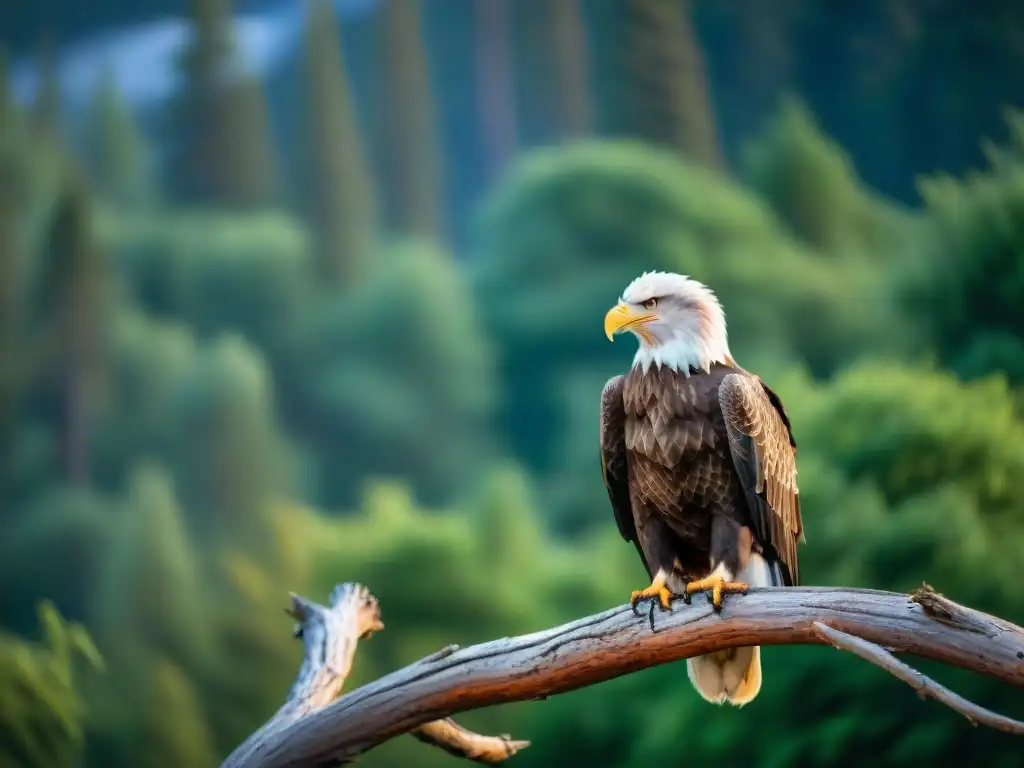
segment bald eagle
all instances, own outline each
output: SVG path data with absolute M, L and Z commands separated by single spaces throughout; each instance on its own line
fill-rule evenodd
M 803 537 L 796 467 L 796 446 L 786 411 L 777 395 L 756 376 L 737 366 L 729 350 L 724 312 L 710 288 L 686 276 L 652 271 L 634 280 L 604 319 L 607 338 L 627 330 L 640 342 L 630 371 L 609 379 L 601 395 L 600 450 L 603 477 L 621 535 L 635 546 L 652 581 L 650 587 L 631 593 L 632 606 L 645 599 L 667 611 L 674 597 L 709 591 L 714 610 L 721 610 L 724 594 L 765 586 L 796 586 L 799 582 L 797 544 Z M 707 701 L 741 706 L 757 697 L 761 683 L 760 648 L 748 647 L 687 659 L 690 682 Z

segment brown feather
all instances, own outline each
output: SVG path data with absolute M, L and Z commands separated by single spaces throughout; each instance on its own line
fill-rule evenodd
M 738 472 L 743 475 L 745 466 L 753 469 L 756 480 L 754 491 L 766 501 L 766 505 L 751 504 L 755 527 L 763 531 L 764 543 L 773 548 L 795 584 L 799 582 L 797 543 L 803 532 L 799 503 L 794 441 L 778 397 L 764 386 L 760 379 L 745 372 L 736 372 L 723 377 L 719 392 L 719 398 Z
M 702 578 L 710 571 L 713 525 L 726 532 L 716 546 L 727 549 L 741 568 L 752 549 L 783 565 L 785 583 L 798 584 L 797 539 L 802 530 L 796 482 L 795 447 L 780 400 L 755 377 L 733 365 L 714 365 L 709 372 L 691 370 L 689 376 L 665 367 L 635 368 L 608 382 L 602 394 L 601 421 L 602 472 L 621 534 L 636 545 L 648 570 L 675 566 L 687 580 Z
M 623 538 L 634 543 L 646 569 L 651 572 L 639 541 L 630 504 L 625 436 L 625 426 L 626 416 L 622 398 L 622 393 L 625 377 L 620 375 L 612 378 L 607 382 L 602 392 L 600 414 L 600 455 L 602 474 L 620 532 Z

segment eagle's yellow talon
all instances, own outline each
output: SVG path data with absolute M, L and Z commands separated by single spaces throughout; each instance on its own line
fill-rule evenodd
M 749 588 L 748 584 L 741 582 L 727 582 L 720 576 L 711 576 L 706 578 L 691 582 L 686 585 L 686 594 L 690 595 L 697 592 L 708 590 L 712 590 L 712 604 L 716 611 L 722 609 L 723 595 L 727 593 L 736 593 L 745 594 Z
M 647 598 L 657 598 L 663 610 L 669 610 L 671 607 L 672 592 L 662 584 L 655 583 L 645 589 L 632 592 L 630 600 L 631 606 L 635 607 L 640 600 Z

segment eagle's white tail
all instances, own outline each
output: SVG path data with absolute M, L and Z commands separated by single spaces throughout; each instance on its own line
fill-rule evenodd
M 743 706 L 751 701 L 758 695 L 762 681 L 760 648 L 756 646 L 731 649 L 688 659 L 687 668 L 690 681 L 704 699 L 712 703 L 721 704 L 727 701 L 736 706 Z M 752 553 L 746 568 L 741 571 L 737 578 L 753 587 L 782 585 L 781 573 L 777 567 L 772 567 L 758 554 Z M 727 581 L 733 580 L 727 574 L 723 574 Z
M 737 706 L 741 706 L 753 700 L 759 692 L 762 680 L 760 658 L 760 647 L 733 648 L 734 649 L 687 659 L 687 669 L 690 680 L 702 697 L 711 703 L 720 704 L 726 701 Z

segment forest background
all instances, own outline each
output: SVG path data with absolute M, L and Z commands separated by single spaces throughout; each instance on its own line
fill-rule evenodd
M 361 580 L 381 599 L 387 630 L 360 647 L 353 686 L 444 646 L 526 633 L 621 603 L 646 575 L 613 524 L 595 453 L 600 386 L 630 362 L 631 343 L 607 344 L 601 318 L 629 280 L 646 269 L 680 270 L 713 286 L 725 305 L 736 359 L 768 380 L 788 405 L 798 443 L 807 545 L 801 553 L 804 582 L 908 590 L 926 580 L 957 601 L 1024 622 L 1024 496 L 1024 114 L 1024 4 L 1010 2 L 757 0 L 374 0 L 274 2 L 92 0 L 17 4 L 0 21 L 6 60 L 0 77 L 0 766 L 214 766 L 281 703 L 301 655 L 282 610 L 289 590 L 322 600 L 336 581 Z M 681 663 L 544 701 L 468 714 L 467 726 L 533 740 L 514 763 L 525 766 L 756 765 L 760 766 L 1021 765 L 1018 739 L 970 725 L 879 671 L 827 648 L 768 648 L 761 697 L 743 710 L 710 708 L 697 697 Z M 455 759 L 403 736 L 363 758 L 367 767 L 455 766 Z M 1024 715 L 1019 695 L 988 680 L 936 672 L 969 697 L 1009 714 Z

